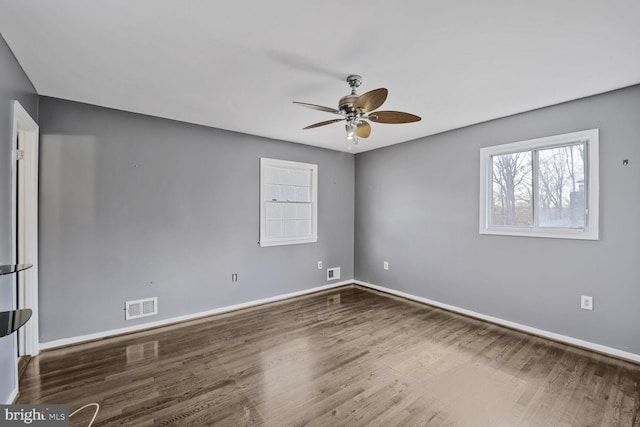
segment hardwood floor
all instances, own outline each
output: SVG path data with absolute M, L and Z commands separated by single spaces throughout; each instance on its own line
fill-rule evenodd
M 26 355 L 24 356 L 20 356 L 18 364 L 18 378 L 21 378 L 24 372 L 30 361 L 31 357 Z
M 45 352 L 30 361 L 20 385 L 20 403 L 68 403 L 72 411 L 89 402 L 98 402 L 101 408 L 94 426 L 206 425 L 325 426 L 432 426 L 640 426 L 640 366 L 358 287 L 344 288 L 135 334 Z M 86 426 L 91 418 L 91 410 L 72 417 L 71 426 Z

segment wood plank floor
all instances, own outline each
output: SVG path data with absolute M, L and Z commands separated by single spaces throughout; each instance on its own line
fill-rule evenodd
M 323 426 L 609 426 L 640 426 L 640 366 L 539 338 L 452 313 L 354 286 L 130 335 L 45 352 L 31 360 L 21 381 L 19 403 L 69 403 L 71 411 L 91 401 L 102 405 L 94 426 L 208 425 Z M 91 414 L 87 411 L 71 418 L 71 426 L 87 426 Z

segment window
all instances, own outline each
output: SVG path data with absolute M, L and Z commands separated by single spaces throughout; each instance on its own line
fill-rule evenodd
M 317 238 L 317 165 L 311 164 L 265 158 L 261 158 L 260 216 L 260 246 L 272 246 L 316 242 Z
M 598 151 L 599 133 L 598 129 L 584 131 L 483 148 L 480 151 L 480 234 L 489 234 L 598 240 Z

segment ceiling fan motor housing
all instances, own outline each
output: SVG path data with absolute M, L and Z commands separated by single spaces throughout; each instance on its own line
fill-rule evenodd
M 339 100 L 338 109 L 346 113 L 352 112 L 355 110 L 354 109 L 353 105 L 358 98 L 359 96 L 354 94 L 351 94 L 344 96 Z

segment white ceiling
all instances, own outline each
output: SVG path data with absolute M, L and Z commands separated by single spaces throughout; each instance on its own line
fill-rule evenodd
M 39 94 L 337 150 L 347 151 L 344 128 L 340 123 L 304 131 L 306 125 L 335 118 L 332 114 L 293 105 L 292 100 L 336 107 L 338 99 L 350 91 L 344 80 L 352 72 L 364 76 L 359 94 L 382 86 L 390 89 L 384 109 L 405 111 L 422 116 L 422 122 L 400 125 L 372 124 L 373 133 L 352 152 L 361 152 L 500 117 L 640 83 L 640 0 L 528 0 L 390 1 L 288 0 L 254 1 L 176 0 L 0 0 L 0 30 Z

